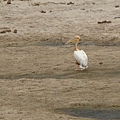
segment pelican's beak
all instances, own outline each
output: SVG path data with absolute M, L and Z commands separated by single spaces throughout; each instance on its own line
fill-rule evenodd
M 72 43 L 76 42 L 76 39 L 72 39 L 74 40 L 70 40 L 65 43 L 66 44 Z

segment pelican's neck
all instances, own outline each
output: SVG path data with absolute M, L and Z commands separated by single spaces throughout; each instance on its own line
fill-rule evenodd
M 73 50 L 77 51 L 78 49 L 78 40 L 75 44 L 75 49 Z

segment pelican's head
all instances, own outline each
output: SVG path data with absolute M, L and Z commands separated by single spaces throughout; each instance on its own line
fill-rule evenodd
M 74 39 L 70 40 L 64 44 L 74 43 L 78 43 L 80 40 L 80 36 L 76 35 Z

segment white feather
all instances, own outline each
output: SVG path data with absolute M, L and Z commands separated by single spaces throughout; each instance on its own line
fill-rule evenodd
M 78 51 L 74 51 L 74 56 L 76 60 L 80 65 L 78 66 L 82 69 L 86 69 L 88 66 L 88 58 L 86 54 L 83 50 L 76 50 Z

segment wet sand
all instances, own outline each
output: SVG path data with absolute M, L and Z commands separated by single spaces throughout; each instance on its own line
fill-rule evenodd
M 91 108 L 87 107 L 87 109 L 85 108 L 73 108 L 61 109 L 57 111 L 63 113 L 64 113 L 69 115 L 77 117 L 90 118 L 98 119 L 103 120 L 104 119 L 105 120 L 109 120 L 111 119 L 114 120 L 112 119 L 116 120 L 120 119 L 120 110 L 118 109 L 119 110 L 115 109 L 102 109 L 104 108 L 100 109 L 101 108 L 97 109 L 99 108 L 95 109 L 97 108 Z
M 58 109 L 69 109 L 73 108 L 77 109 L 82 108 L 89 110 L 93 108 L 108 110 L 120 110 L 120 44 L 120 21 L 119 17 L 120 7 L 115 7 L 119 4 L 119 0 L 101 1 L 96 0 L 88 1 L 75 1 L 71 3 L 67 0 L 57 1 L 53 1 L 41 0 L 41 3 L 37 6 L 29 5 L 27 1 L 13 1 L 11 5 L 7 5 L 4 1 L 0 6 L 0 10 L 1 14 L 0 19 L 1 22 L 0 27 L 0 94 L 0 119 L 11 120 L 56 120 L 60 119 L 69 120 L 95 120 L 100 118 L 87 116 L 76 116 L 57 112 Z M 76 34 L 81 36 L 81 40 L 79 44 L 79 48 L 84 50 L 87 54 L 89 58 L 89 68 L 84 71 L 75 71 L 76 65 L 73 55 L 74 45 L 64 45 L 65 42 L 73 38 Z M 105 117 L 109 119 L 113 118 Z M 110 22 L 105 22 L 105 20 Z M 13 31 L 17 30 L 17 32 Z

